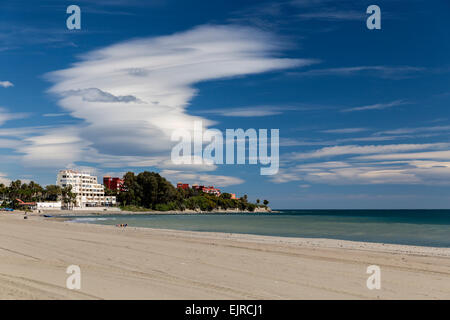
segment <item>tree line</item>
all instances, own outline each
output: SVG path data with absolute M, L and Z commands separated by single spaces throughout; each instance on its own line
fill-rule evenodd
M 195 210 L 210 211 L 218 209 L 226 210 L 227 209 L 233 209 L 253 211 L 259 206 L 266 207 L 269 202 L 264 200 L 262 205 L 259 204 L 259 199 L 256 204 L 250 203 L 246 195 L 238 199 L 231 199 L 231 194 L 225 192 L 218 197 L 192 188 L 186 189 L 177 189 L 168 181 L 158 173 L 145 171 L 136 175 L 132 172 L 128 172 L 123 176 L 124 182 L 123 187 L 121 192 L 117 194 L 117 199 L 124 208 L 130 207 L 138 207 L 162 211 L 175 210 L 187 210 L 185 209 Z
M 62 187 L 55 185 L 48 185 L 44 187 L 33 181 L 23 184 L 21 180 L 16 180 L 11 182 L 9 186 L 6 186 L 2 183 L 0 183 L 0 206 L 3 207 L 18 208 L 19 206 L 17 199 L 28 202 L 56 201 L 60 200 L 67 205 L 75 205 L 76 193 L 71 192 L 73 186 Z
M 225 192 L 218 197 L 192 188 L 186 189 L 177 189 L 167 180 L 159 174 L 154 172 L 145 171 L 136 175 L 132 172 L 127 172 L 123 177 L 124 183 L 121 191 L 105 189 L 105 194 L 109 196 L 116 196 L 119 204 L 125 209 L 149 209 L 162 211 L 175 210 L 184 210 L 188 209 L 205 211 L 235 209 L 246 211 L 253 211 L 258 207 L 267 207 L 268 201 L 264 200 L 262 206 L 259 199 L 254 203 L 249 202 L 247 195 L 237 199 L 231 199 L 231 194 Z M 11 181 L 9 186 L 0 183 L 0 206 L 5 207 L 16 208 L 20 207 L 17 199 L 27 202 L 58 201 L 60 200 L 67 206 L 74 206 L 76 198 L 76 193 L 72 192 L 72 186 L 62 187 L 55 185 L 48 185 L 43 187 L 33 181 L 23 184 L 21 180 Z

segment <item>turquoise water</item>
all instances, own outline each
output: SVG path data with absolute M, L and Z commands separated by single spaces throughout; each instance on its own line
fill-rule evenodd
M 239 214 L 202 214 L 180 215 L 110 215 L 91 217 L 72 217 L 74 222 L 112 225 L 127 223 L 129 227 L 141 227 L 214 232 L 237 233 L 274 236 L 295 237 L 324 238 L 387 243 L 443 247 L 450 247 L 450 210 L 282 210 L 278 213 L 264 214 L 243 213 Z

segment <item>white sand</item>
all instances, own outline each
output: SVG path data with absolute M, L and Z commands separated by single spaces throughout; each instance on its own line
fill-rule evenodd
M 39 217 L 31 217 L 26 221 L 21 214 L 0 213 L 0 299 L 7 299 L 355 299 L 450 299 L 450 249 L 377 244 L 336 240 L 288 238 L 216 233 L 204 233 L 136 228 L 121 228 L 45 220 Z M 64 272 L 69 265 L 80 265 L 82 275 L 82 290 L 68 290 L 65 286 L 68 275 Z M 381 290 L 369 290 L 366 286 L 366 268 L 370 265 L 381 266 Z

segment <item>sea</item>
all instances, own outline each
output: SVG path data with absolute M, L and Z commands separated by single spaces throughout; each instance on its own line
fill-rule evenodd
M 278 210 L 273 213 L 232 213 L 188 214 L 184 215 L 176 214 L 164 214 L 109 215 L 68 217 L 72 222 L 108 225 L 126 224 L 130 227 L 154 228 L 208 232 L 217 232 L 289 237 L 322 238 L 407 245 L 442 247 L 450 247 L 450 210 Z

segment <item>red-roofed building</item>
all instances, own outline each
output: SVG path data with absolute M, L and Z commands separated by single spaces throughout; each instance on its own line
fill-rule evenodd
M 205 186 L 196 184 L 192 184 L 192 189 L 206 193 L 211 194 L 218 196 L 222 195 L 220 189 L 216 188 L 213 186 Z M 177 183 L 177 188 L 180 189 L 189 189 L 189 184 L 183 184 L 182 182 L 178 182 L 180 183 Z
M 219 191 L 221 190 L 212 186 L 207 186 L 209 187 L 203 187 L 201 190 L 205 193 L 212 194 L 218 196 L 220 196 L 221 192 Z
M 105 176 L 104 178 L 103 176 L 103 183 L 104 187 L 110 189 L 110 190 L 114 190 L 121 191 L 123 186 L 124 180 L 120 178 L 116 177 Z
M 189 184 L 184 184 L 180 182 L 178 184 L 177 182 L 177 187 L 178 189 L 182 189 L 186 190 L 189 189 Z

